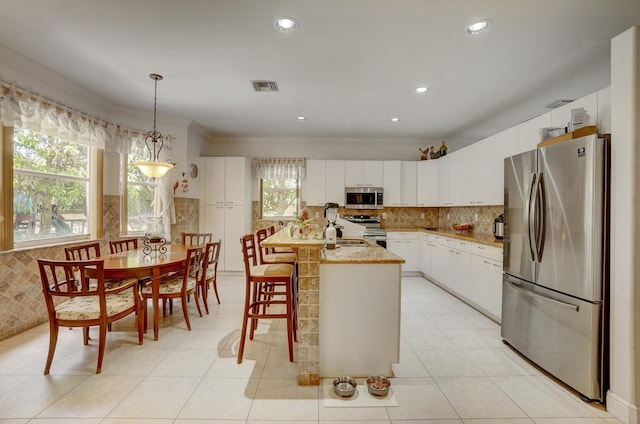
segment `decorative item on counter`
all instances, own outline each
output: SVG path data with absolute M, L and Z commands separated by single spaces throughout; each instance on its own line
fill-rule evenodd
M 164 219 L 161 217 L 149 217 L 147 228 L 145 235 L 143 251 L 144 255 L 149 255 L 153 252 L 163 254 L 165 254 L 167 250 L 166 246 L 166 240 L 164 236 Z
M 419 148 L 419 150 L 421 154 L 420 160 L 425 160 L 429 159 L 429 150 L 428 148 L 424 150 L 423 150 Z
M 326 237 L 326 247 L 331 250 L 336 248 L 336 244 L 337 232 L 336 228 L 334 226 L 333 222 L 329 222 L 329 227 L 327 227 L 325 231 Z
M 469 223 L 454 223 L 453 225 L 453 229 L 459 232 L 469 232 L 473 230 L 473 224 Z
M 290 228 L 290 237 L 300 239 L 304 238 L 308 238 L 312 235 L 313 231 L 313 225 L 311 221 L 308 209 L 306 207 L 301 210 L 299 215 L 296 213 L 296 220 Z
M 440 154 L 440 157 L 445 156 L 447 153 L 448 148 L 447 147 L 444 140 L 443 139 L 441 146 L 439 150 Z

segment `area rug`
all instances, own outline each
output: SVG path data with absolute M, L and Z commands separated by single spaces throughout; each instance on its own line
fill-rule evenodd
M 366 379 L 356 379 L 356 391 L 352 397 L 346 398 L 341 397 L 335 394 L 333 387 L 333 379 L 327 378 L 322 379 L 323 407 L 388 407 L 399 406 L 393 391 L 393 385 L 390 389 L 387 397 L 379 397 L 369 394 L 366 385 Z

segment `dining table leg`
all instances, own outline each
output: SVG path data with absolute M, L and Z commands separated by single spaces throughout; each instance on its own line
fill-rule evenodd
M 152 280 L 152 292 L 153 314 L 154 340 L 154 341 L 158 341 L 159 327 L 159 297 L 160 275 L 160 271 L 157 267 L 153 269 Z

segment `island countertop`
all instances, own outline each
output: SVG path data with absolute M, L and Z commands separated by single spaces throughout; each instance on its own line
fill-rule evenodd
M 328 249 L 324 248 L 321 252 L 320 263 L 341 264 L 400 264 L 405 263 L 405 260 L 386 249 L 381 247 L 376 244 L 365 239 L 359 239 L 367 242 L 369 246 L 337 246 L 336 249 Z

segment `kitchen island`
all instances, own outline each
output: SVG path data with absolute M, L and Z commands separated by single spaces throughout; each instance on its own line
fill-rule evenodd
M 405 260 L 382 248 L 367 241 L 363 244 L 330 250 L 324 249 L 323 240 L 291 238 L 286 229 L 274 234 L 261 243 L 265 247 L 290 247 L 295 250 L 298 260 L 298 354 L 296 360 L 299 364 L 298 381 L 299 385 L 318 385 L 322 376 L 334 376 L 335 369 L 344 369 L 346 374 L 351 363 L 364 362 L 367 357 L 376 356 L 376 351 L 367 351 L 364 356 L 355 352 L 338 354 L 326 351 L 321 354 L 321 341 L 328 341 L 335 337 L 344 337 L 354 328 L 359 327 L 357 332 L 362 336 L 379 333 L 378 325 L 360 313 L 358 317 L 353 317 L 354 308 L 367 308 L 381 296 L 376 293 L 383 286 L 386 294 L 393 293 L 393 297 L 384 300 L 394 306 L 384 314 L 390 318 L 381 325 L 390 332 L 392 341 L 368 336 L 372 342 L 389 344 L 389 348 L 379 355 L 387 374 L 392 362 L 397 362 L 399 349 L 401 265 Z M 351 305 L 340 320 L 340 312 L 333 317 L 330 311 L 344 309 L 344 305 Z M 357 276 L 374 275 L 376 281 L 366 285 L 369 279 Z M 367 365 L 366 374 L 372 374 L 375 370 Z M 322 314 L 326 309 L 325 316 L 330 320 L 324 323 Z M 320 363 L 324 356 L 326 363 Z M 328 291 L 324 292 L 325 284 Z

